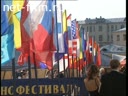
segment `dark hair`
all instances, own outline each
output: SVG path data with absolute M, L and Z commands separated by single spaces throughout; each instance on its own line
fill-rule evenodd
M 120 62 L 116 59 L 114 59 L 110 61 L 110 66 L 112 69 L 116 69 L 120 66 Z
M 95 65 L 93 64 L 90 66 L 89 67 L 87 74 L 89 81 L 91 78 L 92 80 L 95 75 L 96 77 L 99 72 L 99 68 Z

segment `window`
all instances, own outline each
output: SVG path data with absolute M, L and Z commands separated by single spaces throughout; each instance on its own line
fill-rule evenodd
M 107 27 L 107 31 L 109 32 L 109 24 Z
M 102 41 L 102 35 L 99 35 L 99 41 Z
M 121 28 L 121 29 L 125 27 L 124 26 L 122 23 Z
M 113 42 L 113 35 L 111 35 L 111 39 Z
M 120 35 L 117 35 L 117 41 L 120 41 Z
M 88 26 L 87 28 L 87 33 L 88 31 Z
M 115 30 L 117 30 L 117 25 L 115 25 Z
M 93 37 L 95 41 L 95 36 L 93 36 Z
M 115 26 L 111 25 L 111 31 L 114 31 L 114 27 Z
M 99 26 L 99 30 L 101 33 L 102 29 L 102 26 Z
M 90 32 L 92 32 L 92 26 L 90 26 Z
M 93 30 L 95 33 L 95 26 L 93 26 Z
M 109 41 L 109 34 L 107 37 L 107 41 Z
M 126 38 L 126 34 L 123 34 L 123 39 L 125 42 Z

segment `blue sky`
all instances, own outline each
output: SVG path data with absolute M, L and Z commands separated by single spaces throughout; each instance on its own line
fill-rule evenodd
M 115 18 L 126 17 L 126 0 L 58 0 L 57 3 L 58 4 L 60 4 L 60 2 L 63 6 L 63 10 L 65 9 L 67 10 L 67 14 L 71 14 L 70 13 L 72 14 L 72 19 L 76 19 L 75 18 L 78 20 L 85 20 L 87 18 L 92 18 L 90 19 L 102 16 L 104 18 Z

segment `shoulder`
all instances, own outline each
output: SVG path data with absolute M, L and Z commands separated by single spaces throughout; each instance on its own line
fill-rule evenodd
M 84 82 L 87 82 L 89 80 L 86 78 L 85 77 Z

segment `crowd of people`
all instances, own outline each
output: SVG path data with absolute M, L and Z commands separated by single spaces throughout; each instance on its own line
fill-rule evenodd
M 52 73 L 52 71 L 49 70 L 46 72 L 45 78 L 53 79 L 52 78 L 64 78 L 65 77 L 63 72 L 58 72 L 57 68 L 56 70 L 53 70 L 53 73 Z M 53 74 L 53 75 L 52 75 Z
M 96 65 L 92 64 L 91 67 L 90 65 L 87 71 L 87 75 L 85 79 L 84 80 L 85 85 L 86 89 L 88 92 L 89 96 L 126 96 L 126 78 L 125 74 L 126 70 L 126 66 L 120 67 L 120 62 L 117 60 L 115 59 L 110 61 L 110 66 L 111 70 L 110 72 L 106 72 L 104 68 L 99 69 Z
M 103 68 L 100 68 L 94 64 L 89 65 L 85 73 L 86 74 L 84 81 L 86 89 L 88 92 L 89 96 L 126 96 L 126 63 L 125 66 L 120 66 L 120 62 L 118 60 L 114 59 L 110 61 L 110 66 L 111 70 L 110 72 L 106 72 L 106 69 L 102 67 Z M 57 68 L 56 70 L 50 71 L 52 70 L 48 70 L 45 75 L 45 78 L 50 78 L 48 79 L 57 78 L 64 78 L 65 76 L 63 72 L 58 72 Z M 26 69 L 24 70 L 20 70 L 16 72 L 16 75 L 17 79 L 27 79 L 29 77 L 28 72 L 28 70 Z
M 16 73 L 16 78 L 19 79 L 28 79 L 29 77 L 28 73 L 28 69 L 24 69 L 22 70 L 17 70 Z

